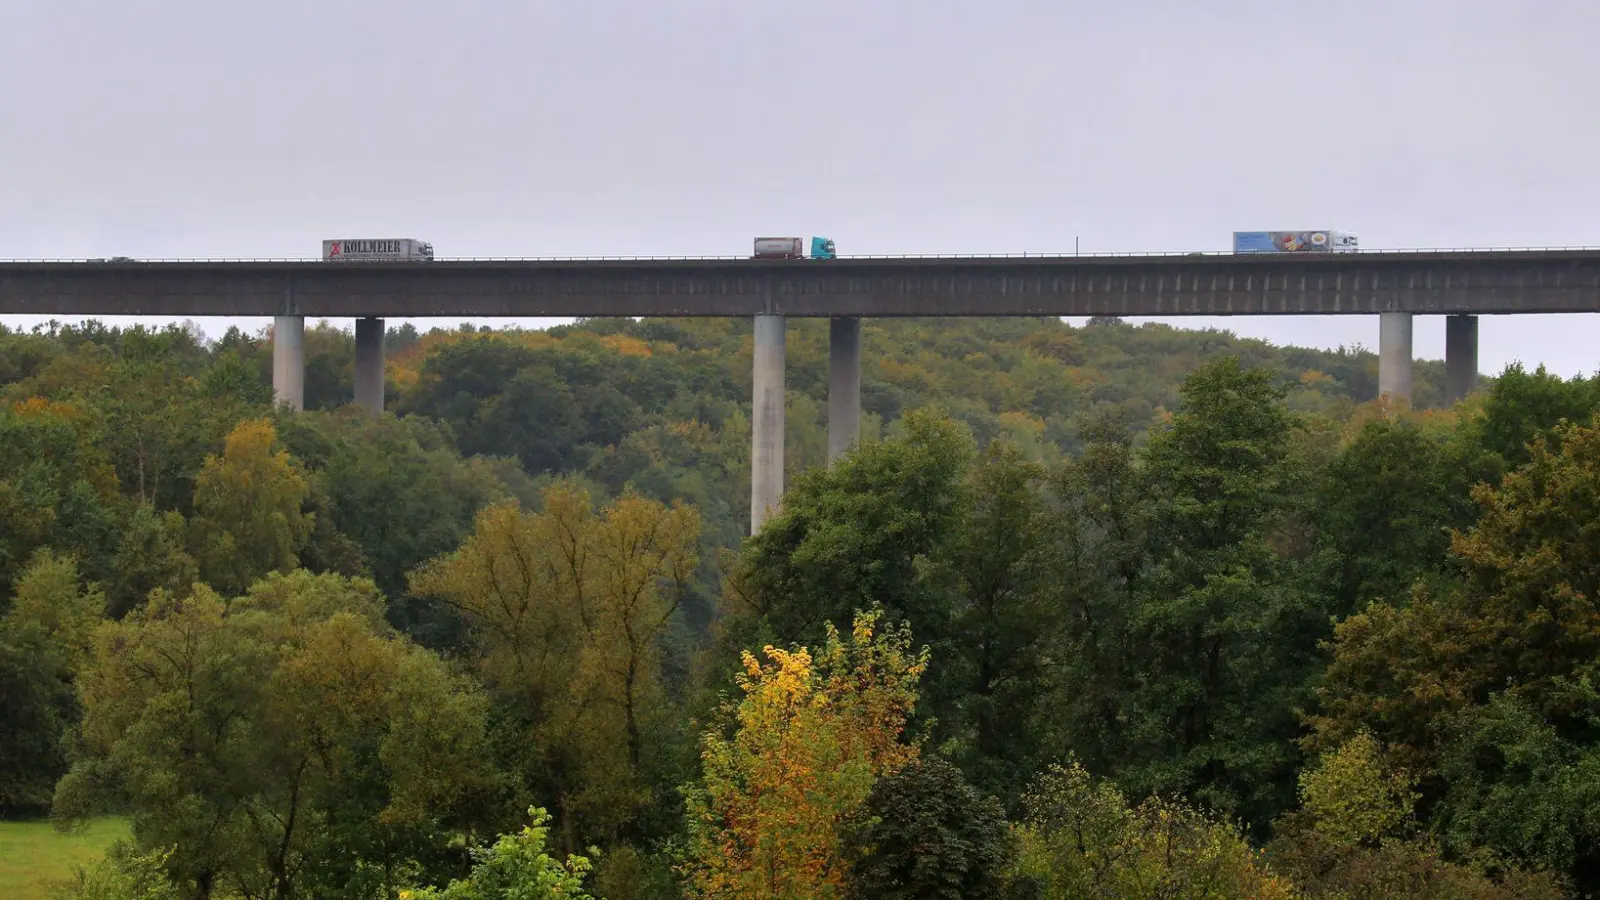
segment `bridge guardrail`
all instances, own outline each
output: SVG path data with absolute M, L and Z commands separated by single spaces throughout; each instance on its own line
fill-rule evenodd
M 1237 254 L 1232 251 L 1174 251 L 1025 252 L 988 254 L 841 254 L 838 259 L 895 260 L 950 260 L 1177 257 L 1192 256 L 1220 257 L 1240 255 L 1261 256 L 1288 256 L 1292 254 L 1259 253 Z M 436 262 L 669 262 L 750 261 L 753 257 L 746 255 L 683 256 L 667 255 L 639 255 L 641 256 L 437 257 Z M 129 262 L 113 262 L 97 259 L 33 258 L 0 259 L 1 264 L 76 263 L 103 262 L 107 265 L 125 265 L 143 263 L 311 263 L 324 261 L 319 257 L 167 257 L 134 259 Z M 1335 254 L 1313 254 L 1318 257 L 1330 256 L 1459 253 L 1479 253 L 1600 252 L 1600 246 L 1544 246 L 1540 247 L 1497 247 L 1367 248 Z

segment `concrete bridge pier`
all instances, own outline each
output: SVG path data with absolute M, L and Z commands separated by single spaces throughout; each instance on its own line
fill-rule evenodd
M 828 394 L 828 460 L 830 464 L 850 450 L 859 440 L 861 408 L 861 319 L 854 317 L 838 317 L 830 319 L 830 370 Z
M 1412 396 L 1413 376 L 1413 314 L 1391 312 L 1380 314 L 1379 365 L 1378 394 L 1382 397 L 1409 402 Z
M 754 316 L 754 340 L 751 475 L 751 535 L 756 534 L 767 519 L 776 512 L 783 489 L 784 461 L 785 365 L 785 319 L 782 315 L 763 314 Z
M 1478 320 L 1475 315 L 1457 314 L 1446 317 L 1446 383 L 1447 403 L 1454 404 L 1476 389 L 1478 376 Z
M 273 379 L 274 403 L 287 404 L 297 411 L 304 408 L 304 317 L 297 315 L 279 315 L 275 317 L 273 332 Z
M 374 317 L 364 317 L 356 319 L 355 328 L 356 362 L 355 369 L 355 402 L 371 414 L 380 415 L 384 409 L 385 379 L 385 319 Z

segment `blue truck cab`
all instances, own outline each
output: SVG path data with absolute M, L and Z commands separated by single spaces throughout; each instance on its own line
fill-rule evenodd
M 810 257 L 814 259 L 836 259 L 836 248 L 834 240 L 826 238 L 813 236 L 811 240 L 810 249 Z

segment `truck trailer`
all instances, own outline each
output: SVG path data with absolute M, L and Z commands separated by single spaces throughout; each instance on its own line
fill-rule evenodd
M 754 243 L 754 259 L 798 259 L 807 258 L 804 239 L 797 237 L 757 237 Z M 832 259 L 837 255 L 834 240 L 821 237 L 811 237 L 809 259 Z
M 1252 253 L 1353 252 L 1358 250 L 1357 236 L 1350 233 L 1328 230 L 1311 230 L 1307 231 L 1253 231 L 1233 233 L 1233 248 L 1235 253 Z
M 435 255 L 431 243 L 414 239 L 343 239 L 339 240 L 323 240 L 322 245 L 322 254 L 324 261 L 432 261 Z

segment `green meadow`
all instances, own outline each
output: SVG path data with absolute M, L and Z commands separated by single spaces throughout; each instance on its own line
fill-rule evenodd
M 70 878 L 77 866 L 88 866 L 95 862 L 114 841 L 128 835 L 128 826 L 125 820 L 114 818 L 92 820 L 85 828 L 65 834 L 58 832 L 49 821 L 0 822 L 0 896 L 9 900 L 46 900 L 50 886 Z

